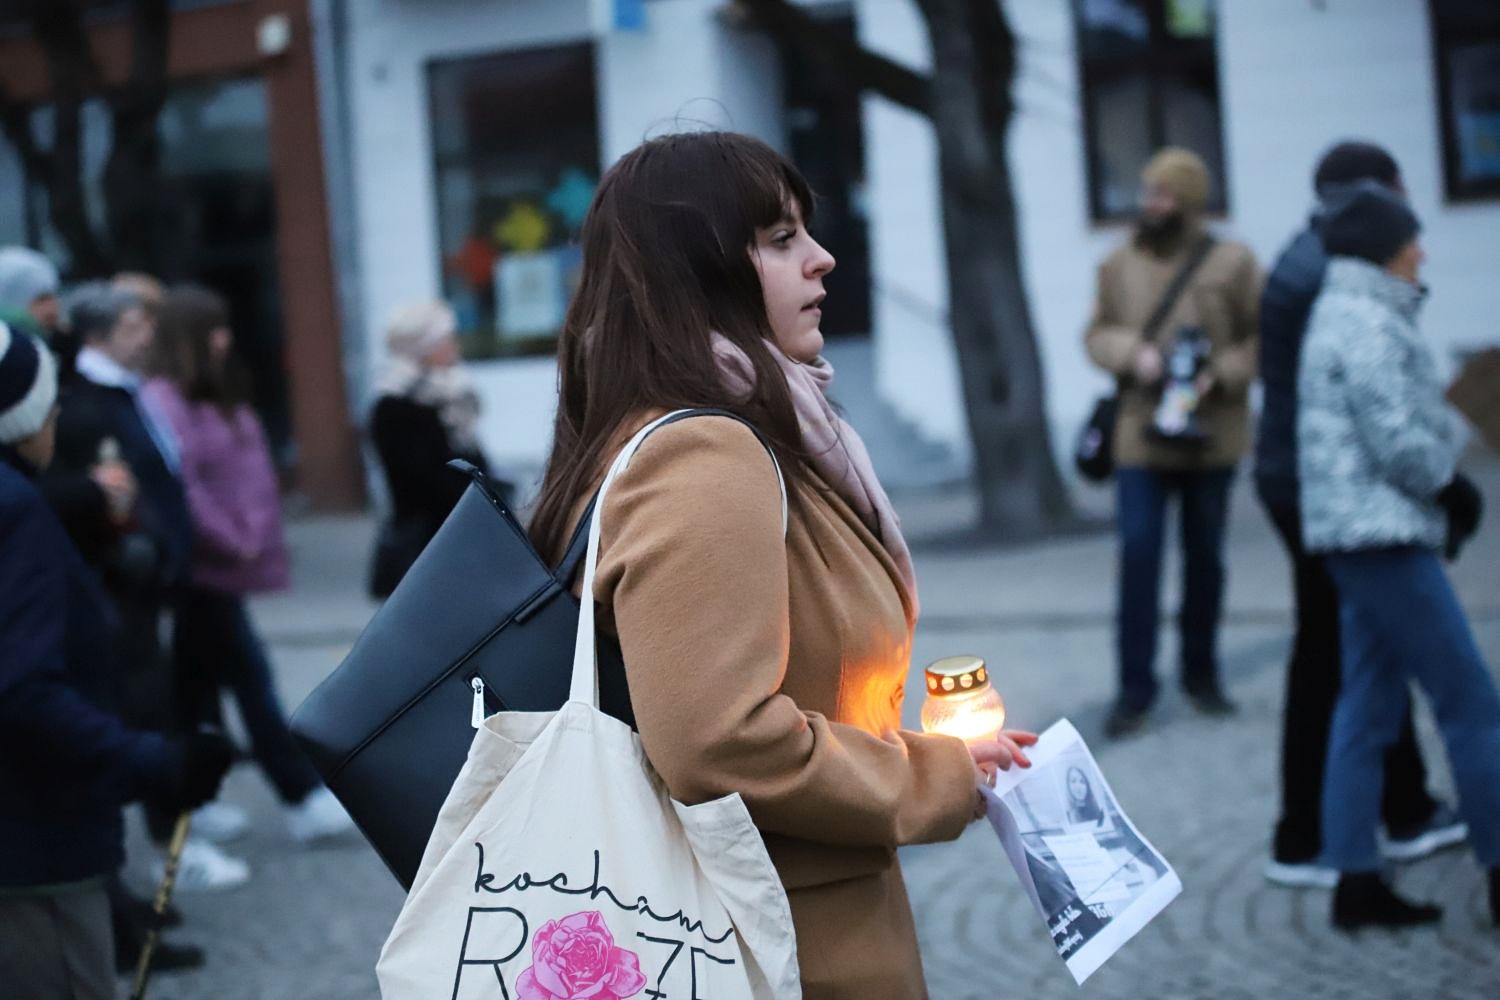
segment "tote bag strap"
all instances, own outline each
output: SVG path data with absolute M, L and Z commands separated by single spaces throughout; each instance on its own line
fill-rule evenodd
M 612 463 L 586 515 L 588 527 L 580 605 L 569 700 L 585 702 L 598 709 L 597 660 L 595 638 L 595 603 L 593 595 L 600 543 L 602 514 L 605 498 L 612 483 L 628 466 L 632 457 L 647 437 L 660 427 L 689 417 L 710 415 L 727 416 L 749 425 L 767 449 L 776 472 L 781 495 L 783 538 L 787 530 L 788 501 L 785 480 L 778 461 L 761 433 L 737 415 L 723 410 L 701 408 L 674 411 L 646 425 L 629 440 Z M 570 561 L 565 556 L 564 567 Z

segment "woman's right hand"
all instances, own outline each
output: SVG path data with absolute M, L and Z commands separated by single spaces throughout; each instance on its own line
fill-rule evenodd
M 973 740 L 966 744 L 977 768 L 986 784 L 992 785 L 997 770 L 1008 770 L 1013 763 L 1023 768 L 1028 768 L 1032 765 L 1022 749 L 1034 745 L 1038 739 L 1037 734 L 1021 730 L 1003 730 L 994 740 Z
M 1008 770 L 1012 763 L 1027 769 L 1032 765 L 1022 748 L 1034 745 L 1038 739 L 1037 734 L 1021 730 L 1004 730 L 993 740 L 978 740 L 966 743 L 979 775 L 979 779 L 982 784 L 993 787 L 997 770 Z M 985 801 L 983 795 L 976 791 L 975 819 L 982 818 L 985 813 Z

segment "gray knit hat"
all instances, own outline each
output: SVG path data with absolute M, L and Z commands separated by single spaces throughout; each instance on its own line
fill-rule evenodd
M 50 414 L 57 395 L 57 375 L 55 362 L 50 351 L 32 336 L 0 323 L 0 444 L 13 444 L 32 436 L 42 429 Z
M 0 308 L 25 309 L 38 299 L 59 293 L 60 281 L 57 268 L 45 255 L 24 246 L 7 246 L 0 249 Z

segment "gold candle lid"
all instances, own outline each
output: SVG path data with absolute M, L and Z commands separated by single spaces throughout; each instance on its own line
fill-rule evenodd
M 928 665 L 925 669 L 927 692 L 940 696 L 962 694 L 981 688 L 988 683 L 988 673 L 983 659 L 973 655 L 959 655 L 942 658 Z

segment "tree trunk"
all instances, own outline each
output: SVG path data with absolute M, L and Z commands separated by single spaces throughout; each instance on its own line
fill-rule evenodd
M 1075 518 L 1052 451 L 1040 357 L 1022 275 L 1015 203 L 1007 155 L 1017 43 L 997 0 L 915 0 L 927 24 L 932 43 L 934 72 L 930 79 L 829 31 L 805 10 L 787 0 L 736 0 L 734 7 L 791 49 L 836 66 L 857 85 L 933 120 L 938 146 L 952 332 L 959 360 L 966 415 L 975 452 L 975 481 L 980 497 L 981 533 L 1002 538 L 1032 537 L 1070 525 Z
M 980 493 L 981 530 L 1003 538 L 1032 537 L 1062 528 L 1073 522 L 1073 511 L 1052 450 L 1040 356 L 1022 274 L 1014 195 L 1007 157 L 1007 138 L 1014 107 L 1010 94 L 1015 69 L 1016 41 L 995 0 L 918 0 L 931 36 L 934 63 L 932 113 L 938 144 L 951 324 L 959 360 L 965 407 L 974 447 L 976 485 Z
M 74 273 L 97 274 L 108 270 L 108 253 L 89 217 L 84 186 L 82 112 L 86 92 L 99 84 L 81 14 L 76 2 L 42 3 L 33 23 L 36 36 L 45 52 L 52 94 L 53 142 L 48 161 L 50 172 L 43 180 L 47 189 L 49 219 L 71 254 Z

